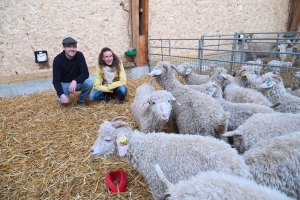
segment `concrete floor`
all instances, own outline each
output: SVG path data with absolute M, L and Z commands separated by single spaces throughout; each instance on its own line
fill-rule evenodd
M 0 84 L 0 97 L 4 98 L 8 98 L 23 95 L 28 95 L 36 93 L 38 93 L 46 91 L 53 91 L 54 89 L 52 82 L 52 78 L 47 79 L 37 80 L 22 82 L 4 84 Z M 148 66 L 142 66 L 138 67 L 130 68 L 125 68 L 127 79 L 131 79 L 134 78 L 138 79 L 139 78 L 145 74 L 150 72 L 150 67 Z M 90 74 L 90 78 L 94 81 L 94 74 Z

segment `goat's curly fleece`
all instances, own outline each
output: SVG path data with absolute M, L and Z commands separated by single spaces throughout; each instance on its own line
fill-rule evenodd
M 157 164 L 155 167 L 160 178 L 168 187 L 166 194 L 169 194 L 168 200 L 190 200 L 209 199 L 213 199 L 248 200 L 254 200 L 252 199 L 261 200 L 291 200 L 293 199 L 286 196 L 286 195 L 276 190 L 258 184 L 254 181 L 249 180 L 222 172 L 211 171 L 205 172 L 201 172 L 187 180 L 182 180 L 174 184 L 170 183 L 164 175 L 162 171 Z
M 173 70 L 168 62 L 159 62 L 150 74 L 155 74 L 153 73 L 159 72 L 160 74 L 155 77 L 155 79 L 161 87 L 170 92 L 182 105 L 174 105 L 172 110 L 174 115 L 175 120 L 180 134 L 191 134 L 210 135 L 219 138 L 221 134 L 227 130 L 228 122 L 228 113 L 225 112 L 220 104 L 213 98 L 199 91 L 195 91 L 194 89 L 190 88 L 186 85 L 181 84 L 175 76 L 175 70 Z
M 296 96 L 292 95 L 288 93 L 287 92 L 284 86 L 283 81 L 280 75 L 274 74 L 272 72 L 268 72 L 268 73 L 263 74 L 261 80 L 256 84 L 262 84 L 260 85 L 261 89 L 260 90 L 262 94 L 266 96 L 272 103 L 276 103 L 278 102 L 281 104 L 273 109 L 278 112 L 289 113 L 300 113 L 300 98 Z
M 106 157 L 118 156 L 117 138 L 120 136 L 127 138 L 128 144 L 128 149 L 123 158 L 144 176 L 155 199 L 163 199 L 166 186 L 160 180 L 155 171 L 154 164 L 159 164 L 171 182 L 176 183 L 180 180 L 185 180 L 197 174 L 198 172 L 211 170 L 220 171 L 253 180 L 253 178 L 249 171 L 249 167 L 245 163 L 244 159 L 237 152 L 237 151 L 228 144 L 221 140 L 209 136 L 191 135 L 186 135 L 166 133 L 143 133 L 137 130 L 133 130 L 128 126 L 113 127 L 113 122 L 104 121 L 99 128 L 99 134 L 98 138 L 91 149 L 93 155 L 103 155 Z
M 230 83 L 232 84 L 227 85 L 224 91 L 224 98 L 229 101 L 235 103 L 254 103 L 262 105 L 271 106 L 273 105 L 271 101 L 270 101 L 260 92 L 254 89 L 250 88 L 245 88 L 238 85 L 234 82 Z M 279 102 L 274 102 L 277 103 Z
M 225 111 L 230 113 L 229 117 L 229 121 L 227 131 L 232 131 L 236 129 L 255 113 L 274 113 L 275 111 L 271 108 L 267 106 L 251 103 L 233 103 L 226 100 L 222 98 L 222 92 L 221 87 L 213 82 L 209 82 L 206 84 L 206 88 L 201 92 L 206 92 L 206 94 L 211 94 L 213 98 L 217 99 L 220 103 Z M 213 92 L 209 91 L 213 90 Z
M 191 64 L 187 62 L 186 62 L 184 63 L 183 63 L 177 67 L 178 71 L 177 72 L 182 76 L 186 83 L 186 84 L 191 85 L 200 85 L 205 83 L 209 80 L 209 76 L 205 75 L 197 74 L 195 73 L 193 68 Z M 185 72 L 188 71 L 188 73 Z
M 250 166 L 250 170 L 256 182 L 262 185 L 268 186 L 275 189 L 279 190 L 294 198 L 300 198 L 300 136 L 300 132 L 294 132 L 286 135 L 280 136 L 267 140 L 258 143 L 252 146 L 243 156 L 245 159 L 247 165 Z
M 135 97 L 131 106 L 134 118 L 138 125 L 141 131 L 146 133 L 154 131 L 156 132 L 160 132 L 167 121 L 162 119 L 162 114 L 167 114 L 170 116 L 172 108 L 172 103 L 171 101 L 175 99 L 170 92 L 163 90 L 155 90 L 154 86 L 149 83 L 145 83 L 141 85 L 136 89 Z
M 285 134 L 286 134 L 300 130 L 300 114 L 286 113 L 274 112 L 276 113 L 255 113 L 242 124 L 236 130 L 227 132 L 222 135 L 226 137 L 233 136 L 234 142 L 233 146 L 241 153 L 243 153 L 248 150 L 249 150 L 251 146 L 261 141 Z

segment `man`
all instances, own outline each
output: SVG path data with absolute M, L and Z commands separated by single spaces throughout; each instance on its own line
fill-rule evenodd
M 54 58 L 53 65 L 53 84 L 55 89 L 57 93 L 57 100 L 63 105 L 67 105 L 70 101 L 70 95 L 76 91 L 81 91 L 77 101 L 78 104 L 85 104 L 88 96 L 93 86 L 93 81 L 89 77 L 89 73 L 84 55 L 79 51 L 77 51 L 77 41 L 70 37 L 66 37 L 68 38 L 63 39 L 62 44 L 64 50 Z

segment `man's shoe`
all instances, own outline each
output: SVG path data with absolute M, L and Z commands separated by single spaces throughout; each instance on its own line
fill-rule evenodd
M 119 104 L 124 104 L 126 102 L 124 101 L 119 101 Z
M 111 101 L 111 97 L 110 96 L 106 96 L 105 99 L 106 103 L 109 103 Z
M 81 102 L 77 101 L 77 105 L 84 106 L 87 104 L 85 102 Z

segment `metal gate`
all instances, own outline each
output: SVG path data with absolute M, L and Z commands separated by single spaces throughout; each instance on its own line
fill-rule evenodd
M 154 67 L 158 61 L 168 61 L 174 65 L 178 65 L 184 62 L 188 62 L 201 74 L 209 74 L 214 67 L 221 66 L 227 69 L 228 73 L 232 73 L 237 68 L 243 65 L 251 65 L 251 63 L 247 63 L 247 61 L 252 61 L 254 57 L 262 60 L 263 64 L 258 64 L 263 68 L 262 73 L 264 73 L 267 66 L 271 67 L 276 67 L 280 69 L 280 73 L 284 80 L 286 87 L 297 87 L 298 85 L 292 74 L 297 71 L 300 71 L 300 48 L 297 50 L 292 48 L 290 44 L 286 49 L 286 51 L 279 51 L 281 47 L 280 44 L 284 44 L 288 45 L 288 41 L 291 41 L 293 46 L 300 46 L 299 35 L 300 37 L 300 32 L 273 32 L 257 33 L 240 33 L 217 35 L 204 35 L 197 39 L 149 39 L 148 46 L 150 68 Z M 285 63 L 292 62 L 293 57 L 299 59 L 290 66 L 281 66 L 267 65 L 272 59 L 277 60 L 284 58 Z M 271 47 L 273 49 L 262 49 L 252 48 L 256 46 Z

